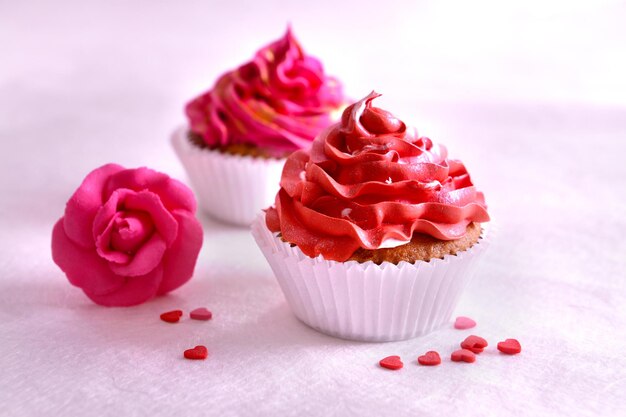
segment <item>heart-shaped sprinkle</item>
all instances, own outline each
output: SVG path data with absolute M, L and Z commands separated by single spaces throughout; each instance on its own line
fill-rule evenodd
M 510 355 L 517 354 L 521 352 L 521 346 L 519 342 L 515 339 L 506 339 L 506 340 L 497 344 L 497 349 L 502 352 Z
M 167 312 L 161 314 L 160 316 L 161 320 L 162 320 L 169 323 L 175 323 L 179 321 L 183 314 L 184 313 L 180 310 L 175 310 Z
M 428 351 L 423 355 L 418 357 L 418 362 L 420 365 L 429 366 L 435 366 L 440 364 L 441 363 L 441 359 L 439 354 L 435 351 Z
M 400 357 L 398 356 L 391 356 L 381 359 L 379 363 L 381 367 L 392 370 L 398 370 L 402 368 L 403 366 L 403 362 L 402 362 Z
M 206 347 L 201 345 L 197 345 L 199 346 L 196 346 L 192 349 L 188 349 L 184 351 L 184 356 L 186 359 L 197 360 L 203 360 L 207 358 L 208 356 L 208 351 Z
M 461 348 L 469 350 L 475 353 L 479 353 L 483 352 L 484 348 L 488 346 L 488 342 L 484 338 L 474 335 L 470 335 L 460 344 Z
M 476 322 L 472 319 L 468 317 L 462 316 L 460 316 L 456 318 L 454 325 L 455 328 L 460 330 L 472 328 L 476 326 Z
M 212 312 L 205 308 L 206 307 L 201 307 L 195 309 L 190 312 L 190 318 L 196 320 L 210 320 L 212 317 Z
M 475 362 L 476 358 L 475 354 L 471 351 L 466 349 L 459 349 L 461 350 L 454 351 L 451 355 L 451 360 L 457 362 L 464 362 L 471 363 Z

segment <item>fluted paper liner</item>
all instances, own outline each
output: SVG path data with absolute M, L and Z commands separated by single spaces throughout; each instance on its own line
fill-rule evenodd
M 211 216 L 224 222 L 239 225 L 250 225 L 256 216 L 262 209 L 272 205 L 279 188 L 280 179 L 285 159 L 278 159 L 226 154 L 221 152 L 195 146 L 187 139 L 187 127 L 181 127 L 175 131 L 172 137 L 172 144 L 187 173 L 198 200 L 200 208 Z
M 484 226 L 480 241 L 467 250 L 427 262 L 419 261 L 413 264 L 401 261 L 398 265 L 387 262 L 377 265 L 370 261 L 364 263 L 327 261 L 321 257 L 311 258 L 304 254 L 297 246 L 293 247 L 268 230 L 265 224 L 265 216 L 261 213 L 252 224 L 252 233 L 259 247 L 268 261 L 293 312 L 302 322 L 323 333 L 340 338 L 376 342 L 404 340 L 428 333 L 448 323 L 464 289 L 469 282 L 477 261 L 485 250 L 489 242 L 487 230 Z

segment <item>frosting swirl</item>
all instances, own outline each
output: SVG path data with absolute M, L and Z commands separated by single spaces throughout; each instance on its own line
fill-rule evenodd
M 302 151 L 295 152 L 287 159 L 281 181 L 281 188 L 276 197 L 275 206 L 267 210 L 266 223 L 271 232 L 281 232 L 285 240 L 296 245 L 307 255 L 313 257 L 320 255 L 329 260 L 346 261 L 358 248 L 377 249 L 392 241 L 409 242 L 414 232 L 425 233 L 443 241 L 463 237 L 470 222 L 485 222 L 489 219 L 483 194 L 476 190 L 462 162 L 448 158 L 445 146 L 435 144 L 428 138 L 418 136 L 416 131 L 388 112 L 371 105 L 372 100 L 380 95 L 372 91 L 368 96 L 345 109 L 340 122 L 323 131 L 314 141 L 310 152 Z
M 341 84 L 334 78 L 325 75 L 322 64 L 318 59 L 305 54 L 289 27 L 284 37 L 259 50 L 251 61 L 221 76 L 212 90 L 207 91 L 187 104 L 186 111 L 192 132 L 202 137 L 210 148 L 235 144 L 248 144 L 273 150 L 278 155 L 308 147 L 317 133 L 334 122 L 332 113 L 338 111 L 345 103 Z

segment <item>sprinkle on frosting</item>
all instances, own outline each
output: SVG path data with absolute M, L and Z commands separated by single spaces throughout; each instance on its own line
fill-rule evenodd
M 203 138 L 210 148 L 242 143 L 271 149 L 278 155 L 308 147 L 318 132 L 334 122 L 333 117 L 345 103 L 341 84 L 334 78 L 325 75 L 321 61 L 305 53 L 289 28 L 283 37 L 258 51 L 253 60 L 221 76 L 213 88 L 188 103 L 186 109 L 191 131 Z
M 372 106 L 372 101 L 380 94 L 372 93 L 345 109 L 340 122 L 324 130 L 315 140 L 310 151 L 297 151 L 287 159 L 274 207 L 267 210 L 266 220 L 268 228 L 274 232 L 280 232 L 285 240 L 296 245 L 307 255 L 313 257 L 320 255 L 329 260 L 346 261 L 358 248 L 379 249 L 388 240 L 407 242 L 411 240 L 413 233 L 424 233 L 442 240 L 451 240 L 463 237 L 470 222 L 485 222 L 489 219 L 483 194 L 476 190 L 462 162 L 447 158 L 446 148 L 418 135 L 416 131 L 387 111 Z

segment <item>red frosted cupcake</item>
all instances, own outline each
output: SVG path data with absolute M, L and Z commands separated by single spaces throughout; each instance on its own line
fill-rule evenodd
M 341 85 L 336 79 L 326 75 L 319 60 L 306 54 L 289 29 L 284 37 L 259 50 L 251 61 L 221 76 L 213 88 L 187 104 L 186 109 L 189 125 L 178 130 L 173 137 L 174 146 L 189 176 L 203 210 L 220 220 L 241 225 L 249 224 L 258 212 L 272 203 L 277 190 L 281 171 L 287 156 L 297 150 L 308 148 L 317 133 L 334 122 L 345 104 Z
M 339 123 L 321 132 L 309 150 L 295 152 L 287 160 L 274 206 L 254 222 L 253 234 L 273 269 L 293 311 L 302 321 L 323 332 L 345 338 L 373 341 L 401 340 L 426 333 L 447 323 L 470 276 L 476 260 L 487 246 L 487 229 L 481 225 L 489 220 L 483 195 L 473 184 L 467 171 L 460 161 L 448 158 L 446 148 L 424 137 L 387 111 L 372 106 L 372 101 L 379 94 L 373 93 L 346 109 Z

